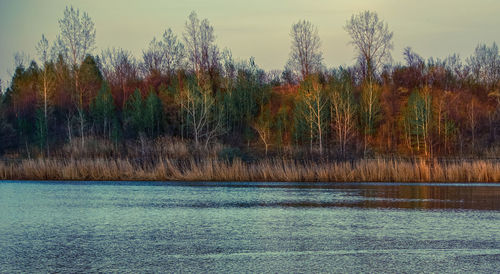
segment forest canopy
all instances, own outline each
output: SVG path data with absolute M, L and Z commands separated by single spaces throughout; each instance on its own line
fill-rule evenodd
M 282 70 L 265 71 L 258 66 L 253 58 L 235 61 L 229 49 L 222 49 L 217 45 L 216 32 L 210 21 L 193 12 L 187 17 L 183 33 L 175 33 L 169 28 L 152 39 L 140 57 L 123 48 L 96 49 L 96 28 L 90 14 L 68 6 L 59 20 L 59 35 L 51 42 L 43 35 L 35 46 L 38 59 L 28 61 L 17 55 L 15 71 L 8 87 L 1 81 L 0 114 L 0 154 L 16 157 L 44 157 L 73 154 L 77 149 L 86 150 L 100 142 L 112 148 L 113 153 L 128 153 L 127 147 L 138 144 L 143 155 L 153 140 L 170 140 L 187 143 L 193 151 L 206 150 L 217 143 L 226 147 L 226 154 L 249 158 L 277 155 L 297 158 L 311 156 L 338 158 L 351 158 L 380 156 L 401 157 L 414 156 L 437 157 L 498 157 L 500 149 L 500 57 L 497 44 L 478 44 L 469 57 L 464 58 L 452 53 L 444 59 L 424 59 L 409 46 L 401 53 L 393 52 L 393 34 L 389 24 L 372 11 L 360 12 L 347 19 L 344 28 L 351 38 L 350 44 L 357 54 L 356 63 L 348 67 L 330 68 L 324 63 L 317 26 L 306 20 L 299 20 L 291 26 L 289 59 Z M 404 55 L 404 63 L 393 64 L 392 55 Z

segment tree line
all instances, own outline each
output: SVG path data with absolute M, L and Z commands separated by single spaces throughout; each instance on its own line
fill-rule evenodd
M 392 65 L 393 34 L 386 23 L 375 12 L 367 11 L 353 15 L 344 26 L 358 55 L 354 66 L 329 69 L 324 65 L 317 27 L 307 20 L 301 20 L 292 25 L 290 33 L 291 43 L 289 59 L 283 70 L 267 72 L 258 67 L 253 58 L 243 61 L 234 60 L 229 49 L 220 49 L 216 43 L 214 28 L 207 19 L 200 19 L 194 11 L 187 18 L 182 36 L 178 36 L 170 29 L 151 41 L 138 60 L 126 49 L 116 48 L 107 49 L 98 54 L 95 46 L 96 28 L 89 14 L 68 6 L 59 22 L 60 33 L 51 44 L 43 34 L 36 47 L 39 59 L 26 62 L 20 55 L 15 58 L 16 67 L 10 84 L 0 96 L 0 153 L 47 156 L 67 143 L 85 148 L 89 139 L 110 140 L 118 149 L 130 141 L 149 139 L 165 136 L 190 141 L 194 149 L 204 149 L 217 142 L 256 153 L 279 155 L 314 155 L 347 158 L 380 155 L 405 156 L 499 156 L 498 130 L 500 126 L 500 57 L 497 44 L 479 44 L 471 56 L 463 60 L 456 53 L 444 59 L 424 59 L 409 47 L 403 51 L 405 63 Z

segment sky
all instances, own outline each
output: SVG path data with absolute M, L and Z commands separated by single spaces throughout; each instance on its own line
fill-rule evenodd
M 330 67 L 354 64 L 355 52 L 343 27 L 351 15 L 366 10 L 375 11 L 394 33 L 394 48 L 392 55 L 395 62 L 402 61 L 402 50 L 408 46 L 425 58 L 432 57 L 443 58 L 453 53 L 457 53 L 464 57 L 470 56 L 478 43 L 500 42 L 500 0 L 290 0 L 152 0 L 134 1 L 126 0 L 0 0 L 0 78 L 5 89 L 5 82 L 10 80 L 14 67 L 13 55 L 17 52 L 23 52 L 32 58 L 36 58 L 35 46 L 43 34 L 52 42 L 59 32 L 58 20 L 62 18 L 65 7 L 70 5 L 88 13 L 94 22 L 96 29 L 96 54 L 109 47 L 120 47 L 130 51 L 138 58 L 154 36 L 159 37 L 170 27 L 180 38 L 184 29 L 184 24 L 191 11 L 196 11 L 199 18 L 207 18 L 214 27 L 217 45 L 222 49 L 229 48 L 236 59 L 245 60 L 253 56 L 260 67 L 267 70 L 282 69 L 288 59 L 291 41 L 289 35 L 292 24 L 303 19 L 308 20 L 318 27 L 325 66 Z

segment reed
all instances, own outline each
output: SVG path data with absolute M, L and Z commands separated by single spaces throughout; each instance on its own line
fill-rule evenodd
M 279 159 L 268 159 L 250 163 L 245 163 L 238 159 L 231 162 L 209 158 L 202 160 L 191 158 L 184 160 L 176 160 L 160 157 L 155 162 L 143 163 L 128 158 L 120 159 L 99 158 L 87 159 L 28 159 L 13 163 L 0 162 L 0 179 L 5 180 L 121 180 L 196 181 L 294 181 L 317 182 L 500 182 L 500 163 L 496 161 L 480 160 L 445 163 L 422 161 L 388 160 L 360 160 L 352 162 L 298 162 L 293 160 Z

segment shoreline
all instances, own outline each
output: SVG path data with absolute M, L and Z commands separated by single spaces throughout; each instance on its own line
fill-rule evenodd
M 181 161 L 174 161 L 170 159 L 161 159 L 149 164 L 138 164 L 128 159 L 106 159 L 98 158 L 77 160 L 73 159 L 63 160 L 39 159 L 23 160 L 18 163 L 0 163 L 0 180 L 36 180 L 59 181 L 145 181 L 158 182 L 162 181 L 183 182 L 295 182 L 311 183 L 315 182 L 330 183 L 394 183 L 496 183 L 500 181 L 500 162 L 490 160 L 476 160 L 464 162 L 441 163 L 435 162 L 396 160 L 361 160 L 341 162 L 320 163 L 311 161 L 299 163 L 293 160 L 273 159 L 263 160 L 252 163 L 247 163 L 237 160 L 231 162 L 218 160 L 197 161 L 193 160 Z

